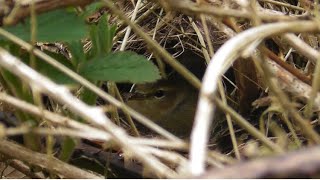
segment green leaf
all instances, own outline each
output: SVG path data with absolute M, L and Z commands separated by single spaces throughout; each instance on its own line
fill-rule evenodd
M 72 55 L 72 57 L 71 61 L 75 69 L 78 69 L 79 64 L 86 62 L 86 54 L 84 52 L 83 47 L 83 43 L 82 45 L 81 41 L 73 41 L 69 43 L 68 42 L 68 47 Z
M 103 7 L 105 7 L 105 3 L 101 2 L 96 2 L 92 3 L 89 5 L 85 7 L 85 11 L 84 12 L 81 16 L 85 17 L 86 18 L 91 15 L 95 13 L 100 9 Z
M 103 15 L 97 25 L 94 24 L 90 26 L 90 38 L 92 42 L 92 48 L 91 53 L 93 56 L 97 56 L 103 54 L 111 52 L 113 39 L 116 31 L 116 26 L 114 25 L 109 25 L 108 21 L 108 17 L 107 15 Z
M 98 95 L 90 90 L 86 88 L 84 88 L 82 92 L 81 90 L 80 96 L 79 96 L 82 101 L 89 105 L 95 105 L 97 101 Z M 101 84 L 103 83 L 99 83 L 95 82 L 93 83 L 95 84 L 99 87 L 101 87 Z
M 59 70 L 41 59 L 36 57 L 35 66 L 35 70 L 46 76 L 55 82 L 59 84 L 65 84 L 72 85 L 77 84 L 76 82 Z M 30 56 L 29 52 L 22 50 L 21 49 L 18 45 L 12 44 L 9 43 L 8 51 L 9 51 L 13 54 L 21 59 L 25 64 L 30 65 Z M 74 70 L 75 69 L 71 63 L 66 57 L 61 54 L 54 53 L 46 50 L 43 50 L 43 52 L 55 59 L 62 64 L 72 70 Z M 13 83 L 11 82 L 16 82 L 11 79 L 8 79 L 8 82 Z M 17 90 L 18 89 L 22 87 L 16 85 Z
M 76 147 L 77 143 L 76 141 L 69 137 L 66 137 L 63 142 L 62 147 L 62 148 L 59 159 L 65 162 L 68 162 L 73 152 L 75 147 Z
M 61 9 L 52 11 L 37 16 L 37 33 L 36 40 L 43 42 L 53 42 L 57 41 L 62 42 L 68 42 L 76 40 L 79 40 L 83 38 L 87 35 L 87 27 L 83 19 L 75 14 Z M 14 34 L 20 38 L 26 41 L 30 41 L 30 18 L 27 18 L 26 20 L 14 26 L 4 28 L 8 31 Z
M 151 62 L 147 60 L 144 56 L 138 55 L 133 52 L 119 52 L 111 54 L 105 56 L 101 56 L 92 60 L 83 65 L 83 66 L 80 70 L 80 74 L 87 78 L 91 80 L 96 80 L 107 81 L 109 80 L 117 82 L 126 82 L 137 83 L 152 82 L 158 80 L 160 77 L 159 72 L 156 66 Z
M 45 75 L 49 78 L 55 82 L 59 84 L 76 84 L 76 82 L 68 76 L 66 75 L 62 72 L 46 62 L 40 59 L 37 59 L 36 62 L 36 68 L 40 73 Z M 59 62 L 67 67 L 72 70 L 73 68 L 73 67 L 70 61 L 63 56 L 63 55 L 45 51 L 45 53 L 57 60 Z
M 23 99 L 28 102 L 33 102 L 31 92 L 27 89 L 25 87 L 26 84 L 23 84 L 23 81 L 20 79 L 15 75 L 8 71 L 4 69 L 0 69 L 1 72 L 0 73 L 2 77 L 5 82 L 5 86 L 9 89 L 6 90 L 10 92 L 19 98 Z

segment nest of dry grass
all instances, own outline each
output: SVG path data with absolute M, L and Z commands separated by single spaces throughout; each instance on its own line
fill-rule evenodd
M 320 140 L 318 122 L 319 118 L 320 98 L 318 80 L 320 67 L 317 62 L 319 58 L 319 35 L 318 8 L 315 2 L 307 0 L 286 0 L 276 1 L 270 0 L 248 1 L 233 0 L 228 1 L 202 0 L 197 1 L 187 0 L 166 0 L 164 1 L 137 1 L 117 1 L 114 6 L 106 1 L 106 8 L 101 9 L 91 20 L 96 22 L 103 13 L 111 14 L 110 22 L 118 25 L 114 46 L 115 51 L 126 49 L 142 54 L 155 61 L 161 72 L 175 71 L 198 89 L 201 85 L 200 99 L 209 109 L 200 112 L 208 112 L 217 107 L 225 116 L 221 136 L 215 138 L 213 146 L 205 134 L 210 134 L 201 123 L 211 121 L 205 114 L 197 115 L 190 144 L 176 139 L 140 138 L 133 137 L 123 132 L 121 126 L 103 127 L 111 139 L 98 139 L 106 143 L 112 142 L 112 150 L 114 144 L 123 151 L 126 158 L 130 158 L 140 161 L 133 166 L 127 166 L 126 171 L 134 171 L 140 175 L 143 168 L 146 173 L 144 177 L 204 177 L 215 178 L 236 177 L 253 178 L 276 177 L 314 177 L 320 172 L 319 149 Z M 199 55 L 196 64 L 207 64 L 208 68 L 202 70 L 200 75 L 181 58 L 186 51 Z M 181 69 L 181 64 L 201 79 L 205 72 L 202 84 L 187 71 Z M 300 160 L 298 166 L 290 166 L 294 158 Z M 309 163 L 313 164 L 313 168 L 300 168 Z M 282 164 L 281 172 L 277 172 L 278 164 Z M 121 91 L 125 89 L 125 85 L 118 85 Z M 262 156 L 266 158 L 260 161 L 255 159 Z M 84 46 L 90 49 L 90 41 Z M 248 160 L 238 166 L 240 160 Z M 103 133 L 96 129 L 90 129 L 94 132 Z M 294 151 L 285 157 L 284 153 Z M 133 30 L 126 36 L 129 28 Z M 135 171 L 139 165 L 140 172 Z M 11 146 L 6 142 L 5 146 Z M 268 168 L 262 164 L 268 164 Z
M 316 138 L 305 132 L 311 130 L 315 133 L 317 128 L 316 124 L 318 117 L 316 112 L 319 107 L 314 107 L 314 114 L 310 117 L 310 125 L 299 122 L 304 116 L 302 112 L 307 102 L 307 95 L 310 89 L 298 90 L 301 84 L 313 85 L 310 76 L 314 73 L 315 64 L 309 60 L 304 50 L 294 50 L 292 41 L 288 46 L 289 37 L 279 36 L 267 37 L 259 51 L 278 66 L 274 72 L 275 77 L 279 82 L 278 86 L 287 98 L 279 97 L 281 93 L 277 94 L 269 90 L 268 76 L 259 74 L 257 67 L 252 61 L 256 58 L 252 57 L 248 60 L 238 59 L 224 76 L 225 92 L 228 98 L 228 102 L 234 110 L 241 113 L 248 121 L 282 149 L 290 149 L 295 146 L 300 147 L 304 144 L 311 141 L 316 142 Z M 135 23 L 140 26 L 143 31 L 151 37 L 178 60 L 180 55 L 187 51 L 191 51 L 202 57 L 199 61 L 209 62 L 210 57 L 229 39 L 239 33 L 250 29 L 254 27 L 277 21 L 288 22 L 300 19 L 308 19 L 313 12 L 313 3 L 309 1 L 287 1 L 260 1 L 245 5 L 237 1 L 164 1 L 157 4 L 146 2 L 138 12 Z M 232 134 L 236 132 L 237 145 L 233 144 L 232 149 L 232 142 L 222 138 L 224 153 L 241 157 L 252 158 L 270 153 L 259 140 L 255 139 L 255 133 L 235 123 L 235 130 L 230 129 Z M 128 37 L 126 49 L 138 52 L 150 57 L 150 52 L 154 53 L 144 39 L 134 33 Z M 251 18 L 232 17 L 224 14 L 215 16 L 206 11 L 205 6 L 212 7 L 241 11 L 246 8 Z M 301 38 L 310 48 L 318 49 L 318 38 L 316 34 L 302 33 Z M 129 18 L 135 12 L 132 3 L 119 1 L 118 5 Z M 283 102 L 274 99 L 286 100 L 292 104 L 295 112 L 291 114 L 286 111 Z M 120 32 L 117 37 L 122 40 L 125 29 L 119 28 Z M 292 79 L 298 79 L 299 84 L 291 83 Z M 119 49 L 123 41 L 118 41 L 119 45 L 115 49 Z M 262 12 L 267 16 L 263 17 L 258 12 Z M 199 15 L 201 11 L 206 15 Z M 301 119 L 296 121 L 292 119 Z M 282 63 L 285 59 L 286 63 Z

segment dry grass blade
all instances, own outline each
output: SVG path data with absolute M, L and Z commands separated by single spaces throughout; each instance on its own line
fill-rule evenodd
M 221 76 L 241 54 L 242 52 L 252 44 L 257 44 L 267 37 L 276 34 L 288 32 L 310 32 L 318 30 L 317 25 L 311 21 L 296 21 L 298 22 L 278 23 L 273 23 L 250 29 L 241 33 L 230 40 L 221 47 L 212 59 L 205 74 L 198 104 L 195 120 L 195 127 L 192 134 L 190 160 L 191 158 L 190 170 L 193 175 L 201 175 L 204 171 L 204 165 L 206 154 L 206 146 L 208 138 L 210 121 L 213 116 L 215 107 L 214 104 L 209 97 L 215 93 L 217 89 L 217 82 Z M 317 137 L 311 136 L 315 138 Z
M 37 56 L 41 58 L 50 64 L 63 72 L 67 75 L 81 84 L 94 92 L 102 98 L 111 103 L 117 107 L 123 109 L 128 112 L 137 120 L 148 127 L 149 127 L 160 134 L 169 139 L 176 141 L 180 141 L 179 139 L 159 126 L 148 119 L 144 116 L 134 110 L 123 103 L 120 102 L 113 97 L 94 85 L 90 82 L 72 71 L 64 66 L 60 63 L 51 57 L 39 50 L 35 49 L 33 49 L 31 45 L 18 38 L 17 38 L 8 32 L 0 28 L 0 34 L 8 38 L 9 39 L 22 47 L 26 48 L 28 51 L 32 52 Z
M 5 140 L 0 140 L 0 151 L 1 153 L 6 155 L 6 156 L 22 160 L 27 162 L 31 164 L 39 166 L 43 168 L 47 168 L 48 170 L 60 175 L 61 175 L 66 178 L 80 178 L 78 177 L 84 178 L 101 179 L 104 177 L 102 176 L 93 174 L 93 173 L 82 170 L 76 167 L 72 166 L 57 159 L 53 157 L 49 158 L 45 155 L 35 152 L 32 151 L 22 146 L 12 142 Z
M 137 176 L 169 178 L 192 177 L 229 177 L 236 178 L 241 175 L 246 178 L 290 177 L 294 174 L 311 177 L 320 172 L 320 160 L 316 158 L 309 159 L 318 154 L 318 147 L 307 149 L 310 145 L 320 144 L 319 126 L 320 95 L 319 91 L 320 63 L 319 8 L 317 2 L 309 0 L 260 0 L 246 1 L 202 0 L 122 1 L 102 0 L 98 1 L 86 0 L 77 1 L 67 0 L 62 2 L 45 0 L 0 1 L 0 43 L 6 43 L 0 48 L 1 84 L 5 92 L 0 92 L 0 135 L 10 139 L 12 136 L 33 134 L 42 139 L 46 136 L 45 148 L 48 156 L 32 151 L 4 139 L 0 141 L 0 150 L 5 160 L 9 158 L 19 159 L 15 164 L 26 174 L 37 177 L 32 171 L 34 164 L 60 177 L 76 178 L 81 177 L 102 178 L 102 176 L 73 167 L 50 156 L 54 151 L 53 145 L 64 146 L 60 138 L 71 137 L 70 140 L 83 140 L 70 159 L 71 164 L 74 156 L 84 155 L 102 167 L 101 174 L 110 172 L 106 177 L 114 173 L 112 158 L 109 165 L 108 154 L 115 158 L 120 167 L 130 174 L 131 170 Z M 41 17 L 36 15 L 47 11 L 74 5 L 74 12 L 91 27 L 103 30 L 102 18 L 108 19 L 104 23 L 117 26 L 113 40 L 108 35 L 108 53 L 128 50 L 144 56 L 158 66 L 162 79 L 154 83 L 134 84 L 98 80 L 100 88 L 80 75 L 81 71 L 69 69 L 83 67 L 70 63 L 75 67 L 69 68 L 44 52 L 63 54 L 68 60 L 77 61 L 76 48 L 83 49 L 82 57 L 86 57 L 83 61 L 89 61 L 101 38 L 93 38 L 94 30 L 75 47 L 65 42 L 37 42 L 37 32 L 41 32 L 41 28 L 36 28 Z M 53 83 L 49 78 L 42 75 L 40 67 L 34 65 L 37 57 L 72 79 L 80 85 L 71 91 L 64 86 Z M 7 25 L 14 25 L 31 15 L 31 43 L 26 42 L 5 30 Z M 6 70 L 23 81 L 24 90 L 30 92 L 30 101 L 21 97 L 7 80 Z M 15 120 L 35 119 L 39 121 L 36 127 L 19 122 L 11 124 L 5 119 L 8 114 L 5 110 L 5 106 L 12 107 Z M 93 106 L 81 101 L 83 89 L 89 90 L 99 97 Z M 139 86 L 155 85 L 156 92 L 141 93 Z M 171 80 L 175 87 L 161 87 L 161 82 Z M 138 105 L 131 109 L 132 96 L 140 100 Z M 300 163 L 290 167 L 290 162 L 297 157 Z M 105 148 L 101 156 L 94 156 L 100 148 Z M 166 104 L 152 104 L 150 100 L 155 100 Z M 304 150 L 285 155 L 285 153 L 304 148 Z M 178 135 L 178 130 L 187 131 L 185 135 Z M 272 157 L 256 160 L 256 158 L 267 155 Z M 30 162 L 30 168 L 19 161 Z M 25 63 L 30 59 L 32 69 Z M 57 155 L 63 155 L 59 148 Z M 142 70 L 138 75 L 145 75 Z M 22 98 L 12 97 L 17 94 Z M 77 119 L 85 121 L 80 123 Z
M 98 127 L 100 127 L 109 132 L 114 141 L 121 147 L 125 150 L 133 154 L 150 168 L 155 171 L 155 174 L 161 177 L 173 177 L 177 174 L 165 165 L 159 161 L 141 147 L 140 147 L 128 142 L 128 136 L 123 129 L 120 128 L 113 123 L 104 114 L 103 110 L 99 108 L 95 107 L 91 107 L 87 105 L 73 96 L 65 87 L 59 86 L 54 83 L 47 78 L 41 75 L 32 69 L 27 66 L 4 50 L 0 48 L 0 64 L 8 70 L 15 74 L 39 90 L 39 91 L 47 94 L 58 101 L 68 106 L 69 109 L 75 113 L 81 116 L 89 122 Z
M 263 178 L 267 177 L 280 178 L 284 178 L 305 177 L 309 175 L 312 177 L 318 172 L 320 167 L 319 160 L 319 155 L 320 151 L 319 147 L 312 147 L 314 148 L 300 150 L 300 151 L 288 153 L 289 154 L 280 155 L 268 158 L 254 160 L 247 162 L 240 163 L 236 165 L 230 166 L 223 169 L 214 169 L 210 170 L 202 176 L 197 178 L 208 178 L 212 179 L 219 178 Z

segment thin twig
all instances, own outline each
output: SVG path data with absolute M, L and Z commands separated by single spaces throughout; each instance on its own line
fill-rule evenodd
M 291 33 L 288 33 L 283 36 L 283 39 L 287 42 L 298 52 L 302 55 L 306 56 L 310 62 L 311 61 L 314 65 L 320 58 L 320 53 L 316 50 L 311 47 L 301 39 L 295 35 Z
M 178 10 L 190 16 L 202 14 L 208 15 L 216 17 L 229 17 L 242 18 L 251 19 L 252 15 L 251 12 L 232 9 L 230 8 L 220 8 L 215 6 L 204 4 L 206 5 L 199 5 L 195 3 L 190 0 L 166 0 L 164 1 L 160 1 L 161 4 L 165 7 L 170 10 L 178 11 Z M 273 13 L 259 12 L 258 15 L 260 19 L 267 21 L 288 21 L 297 20 L 297 18 L 295 17 L 276 14 Z
M 56 174 L 61 175 L 65 178 L 71 178 L 69 179 L 78 178 L 83 178 L 96 179 L 105 178 L 102 176 L 98 175 L 85 171 L 73 166 L 68 164 L 53 157 L 49 158 L 47 157 L 49 156 L 36 152 L 32 151 L 22 146 L 12 142 L 5 140 L 0 140 L 0 151 L 1 153 L 6 155 L 6 156 L 25 161 L 33 165 L 39 166 L 52 172 Z
M 60 70 L 77 82 L 89 89 L 107 101 L 119 108 L 123 109 L 123 110 L 128 112 L 138 121 L 161 135 L 162 135 L 167 138 L 174 141 L 181 141 L 181 140 L 147 118 L 125 104 L 120 102 L 116 99 L 99 88 L 84 78 L 80 76 L 76 73 L 72 71 L 57 61 L 41 51 L 37 49 L 32 50 L 32 46 L 24 41 L 20 39 L 8 32 L 1 28 L 0 29 L 0 35 L 2 35 L 20 46 L 26 49 L 27 51 L 32 52 L 37 56 L 44 60 L 48 63 Z
M 95 128 L 83 123 L 77 122 L 76 120 L 45 110 L 40 108 L 27 102 L 21 100 L 11 96 L 4 93 L 0 93 L 0 101 L 4 102 L 14 107 L 22 110 L 26 112 L 43 118 L 49 121 L 54 124 L 61 125 L 59 126 L 64 126 L 83 132 L 89 132 L 84 134 L 86 137 L 83 138 L 88 139 L 93 138 L 94 140 L 98 140 L 104 142 L 108 142 L 111 140 L 110 135 L 106 132 L 102 130 Z M 174 149 L 187 150 L 189 146 L 183 142 L 180 143 L 161 139 L 137 138 L 132 137 L 129 141 L 135 144 L 139 144 L 145 146 L 152 146 L 157 147 Z M 91 134 L 88 136 L 86 135 Z
M 73 96 L 65 87 L 57 85 L 47 78 L 41 75 L 32 69 L 27 66 L 4 50 L 0 48 L 0 64 L 5 68 L 11 72 L 27 82 L 32 86 L 42 92 L 47 94 L 61 103 L 65 105 L 74 113 L 80 116 L 84 119 L 89 123 L 97 127 L 101 127 L 108 132 L 114 141 L 116 143 L 126 151 L 130 152 L 138 159 L 146 165 L 151 169 L 155 171 L 155 174 L 161 177 L 173 177 L 177 174 L 146 151 L 141 147 L 128 142 L 128 136 L 125 131 L 121 128 L 115 125 L 110 119 L 105 116 L 104 112 L 101 108 L 89 106 Z
M 318 174 L 320 167 L 320 147 L 315 147 L 304 149 L 294 152 L 292 152 L 282 155 L 249 161 L 240 163 L 227 167 L 223 169 L 212 169 L 207 172 L 202 176 L 194 178 L 222 179 L 226 178 L 229 179 L 236 178 L 245 179 L 276 178 L 285 178 L 306 177 Z
M 15 169 L 19 171 L 25 175 L 29 178 L 38 179 L 43 179 L 45 178 L 43 174 L 40 173 L 42 172 L 35 173 L 37 172 L 32 172 L 32 169 L 24 163 L 23 162 L 19 160 L 13 159 L 4 158 L 0 157 L 0 161 L 5 162 L 9 165 Z
M 77 121 L 63 116 L 46 110 L 40 108 L 27 102 L 21 100 L 8 95 L 4 93 L 0 93 L 0 101 L 4 102 L 24 111 L 30 113 L 39 117 L 45 118 L 46 120 L 50 121 L 55 124 L 58 124 L 62 126 L 66 126 L 71 128 L 80 130 L 85 132 L 89 132 L 93 136 L 99 137 L 100 141 L 101 139 L 107 143 L 110 139 L 110 135 L 106 132 L 99 129 L 94 128 L 82 123 L 78 122 Z
M 18 6 L 18 10 L 13 12 L 3 19 L 4 20 L 0 19 L 0 23 L 1 25 L 2 20 L 4 25 L 13 25 L 19 22 L 24 18 L 30 15 L 30 13 L 31 3 L 35 3 L 35 11 L 38 13 L 48 12 L 48 11 L 64 7 L 75 6 L 84 6 L 94 1 L 92 0 L 66 0 L 62 1 L 58 0 L 34 0 L 32 1 L 13 1 L 16 3 L 15 6 Z
M 253 43 L 257 44 L 266 37 L 285 32 L 310 32 L 319 30 L 316 24 L 311 21 L 297 21 L 293 22 L 283 22 L 264 25 L 244 31 L 227 42 L 221 47 L 212 59 L 206 71 L 203 81 L 203 85 L 200 94 L 197 111 L 196 110 L 195 125 L 192 134 L 191 141 L 190 164 L 190 170 L 193 175 L 201 175 L 204 171 L 204 165 L 206 153 L 206 146 L 208 139 L 209 125 L 214 114 L 215 106 L 209 97 L 215 93 L 217 89 L 217 83 L 221 76 L 241 54 L 240 52 L 246 47 Z
M 115 7 L 113 3 L 109 1 L 105 0 L 103 0 L 103 1 L 109 9 L 127 24 L 128 24 L 137 35 L 144 39 L 148 46 L 155 52 L 159 55 L 163 57 L 166 63 L 170 65 L 187 80 L 195 87 L 199 89 L 201 85 L 201 83 L 198 78 L 189 71 L 182 65 L 177 61 L 163 48 L 157 43 L 149 36 L 142 31 L 140 27 L 131 21 L 124 15 L 122 11 Z

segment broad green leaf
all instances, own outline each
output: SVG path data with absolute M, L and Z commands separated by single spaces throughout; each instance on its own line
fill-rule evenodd
M 132 52 L 119 52 L 111 54 L 105 56 L 101 56 L 90 61 L 83 65 L 83 66 L 80 70 L 80 74 L 87 78 L 91 80 L 96 80 L 107 81 L 109 80 L 117 82 L 128 82 L 137 83 L 152 82 L 158 80 L 160 77 L 159 72 L 156 66 L 152 62 L 148 61 L 145 57 Z
M 47 13 L 41 14 L 37 16 L 37 33 L 36 40 L 43 42 L 53 42 L 57 41 L 62 42 L 67 42 L 81 39 L 85 37 L 87 32 L 87 27 L 83 19 L 75 14 L 61 9 L 53 11 Z M 26 41 L 30 41 L 30 18 L 27 18 L 26 20 L 14 26 L 4 28 L 8 31 L 14 34 L 20 38 Z
M 55 82 L 59 84 L 76 84 L 76 82 L 62 72 L 51 65 L 40 59 L 37 59 L 36 62 L 36 68 L 40 73 L 45 75 L 49 78 Z M 45 50 L 46 54 L 47 54 L 54 58 L 59 62 L 67 67 L 72 70 L 73 68 L 73 67 L 70 61 L 60 54 L 53 53 L 46 51 Z

